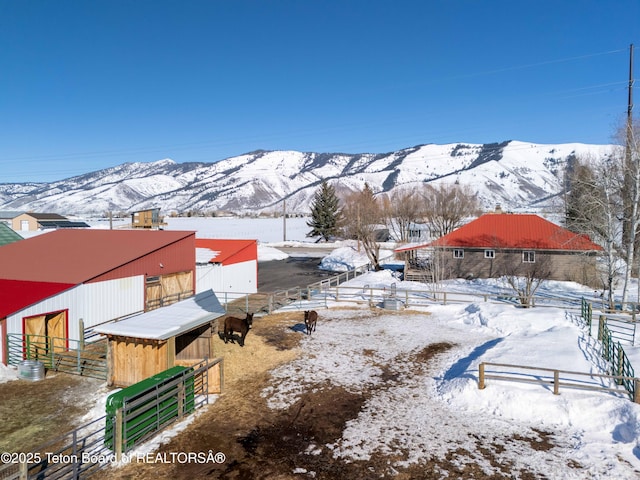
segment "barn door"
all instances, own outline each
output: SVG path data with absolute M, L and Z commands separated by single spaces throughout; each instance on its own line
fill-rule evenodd
M 67 316 L 66 311 L 52 313 L 24 318 L 25 347 L 27 358 L 34 359 L 42 357 L 47 357 L 50 353 L 59 352 L 66 350 L 67 338 Z
M 63 311 L 48 315 L 45 320 L 46 324 L 47 336 L 51 339 L 54 352 L 61 352 L 66 350 L 67 338 L 67 317 L 66 312 Z
M 189 271 L 173 274 L 154 277 L 148 277 L 146 281 L 146 311 L 151 310 L 162 306 L 166 306 L 184 299 L 193 295 L 193 272 Z
M 190 271 L 163 276 L 161 280 L 162 284 L 164 304 L 167 305 L 178 301 L 193 295 L 193 276 L 191 271 Z
M 161 306 L 162 306 L 161 299 L 162 301 L 162 285 L 159 280 L 159 277 L 154 277 L 153 281 L 147 280 L 146 289 L 146 310 L 152 310 Z

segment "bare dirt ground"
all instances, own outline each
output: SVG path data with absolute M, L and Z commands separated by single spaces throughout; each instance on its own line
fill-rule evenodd
M 47 372 L 45 378 L 39 381 L 17 380 L 0 384 L 0 451 L 17 452 L 28 452 L 55 436 L 72 430 L 78 426 L 74 420 L 86 413 L 92 406 L 91 402 L 97 389 L 104 386 L 104 382 L 99 380 L 53 372 Z
M 97 474 L 102 479 L 295 479 L 305 478 L 326 479 L 369 479 L 392 478 L 399 480 L 443 478 L 443 472 L 449 472 L 450 478 L 465 479 L 500 479 L 514 478 L 512 472 L 488 475 L 472 464 L 462 467 L 454 463 L 455 452 L 450 458 L 442 460 L 433 459 L 419 466 L 400 469 L 391 466 L 396 458 L 381 454 L 375 455 L 368 461 L 349 461 L 333 457 L 331 450 L 322 446 L 337 441 L 341 436 L 347 422 L 357 416 L 370 394 L 366 391 L 355 394 L 330 384 L 320 385 L 302 395 L 298 402 L 285 411 L 270 410 L 260 392 L 270 383 L 269 371 L 281 364 L 293 360 L 299 353 L 299 342 L 302 337 L 302 312 L 289 312 L 258 318 L 247 338 L 245 347 L 221 341 L 216 343 L 216 355 L 225 358 L 225 387 L 223 395 L 201 412 L 189 427 L 160 447 L 159 452 L 169 455 L 185 452 L 223 452 L 226 458 L 224 462 L 184 463 L 177 462 L 159 463 L 132 462 L 122 467 L 110 467 Z M 55 374 L 40 382 L 14 381 L 0 385 L 1 402 L 0 407 L 0 449 L 12 451 L 27 451 L 49 439 L 78 426 L 77 421 L 91 406 L 87 401 L 103 384 L 91 379 Z M 436 343 L 426 346 L 415 359 L 427 367 L 430 360 L 453 346 L 446 343 Z M 529 442 L 535 449 L 548 450 L 554 446 L 545 432 L 539 432 L 538 439 L 520 438 L 514 440 Z M 485 457 L 492 460 L 491 448 L 484 447 L 478 439 L 478 449 L 485 448 Z M 539 478 L 519 471 L 518 478 L 525 480 Z
M 225 357 L 225 393 L 186 429 L 160 448 L 159 452 L 171 455 L 180 452 L 223 452 L 226 457 L 225 463 L 175 463 L 149 464 L 134 462 L 124 467 L 110 469 L 99 476 L 108 479 L 192 479 L 197 478 L 226 479 L 371 479 L 390 478 L 399 479 L 443 479 L 443 472 L 449 472 L 451 479 L 514 479 L 512 472 L 488 476 L 472 463 L 463 467 L 453 463 L 454 457 L 443 460 L 431 460 L 422 465 L 403 469 L 391 468 L 395 458 L 380 454 L 367 461 L 348 461 L 334 457 L 329 449 L 321 447 L 339 440 L 348 421 L 355 418 L 369 397 L 367 392 L 355 394 L 333 385 L 319 385 L 312 391 L 307 391 L 298 402 L 285 411 L 272 411 L 260 393 L 269 383 L 269 370 L 296 357 L 300 338 L 301 312 L 270 315 L 256 321 L 247 339 L 246 347 L 221 343 L 219 354 Z M 453 346 L 445 342 L 427 345 L 415 358 L 426 365 L 432 359 Z M 549 449 L 553 446 L 544 432 L 539 432 L 539 439 L 520 438 L 515 440 L 530 442 L 536 449 Z M 538 478 L 520 471 L 518 477 L 525 480 Z M 492 459 L 491 449 L 486 449 L 485 457 Z

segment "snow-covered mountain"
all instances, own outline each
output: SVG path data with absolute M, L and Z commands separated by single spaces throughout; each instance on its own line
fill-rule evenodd
M 206 212 L 229 211 L 238 213 L 282 211 L 284 200 L 287 212 L 307 214 L 313 197 L 323 178 L 333 184 L 339 194 L 362 189 L 367 182 L 376 193 L 390 192 L 394 189 L 446 182 L 467 185 L 475 190 L 484 208 L 491 209 L 497 204 L 509 210 L 538 210 L 558 205 L 563 189 L 564 167 L 575 158 L 600 157 L 611 153 L 615 146 L 578 144 L 543 145 L 514 141 L 492 144 L 472 144 L 422 145 L 384 154 L 305 153 L 296 151 L 257 151 L 212 163 L 177 163 L 169 159 L 146 163 L 129 163 L 50 183 L 0 184 L 0 209 L 59 213 L 66 215 L 101 215 L 108 211 L 127 212 L 160 206 L 162 213 L 196 211 Z

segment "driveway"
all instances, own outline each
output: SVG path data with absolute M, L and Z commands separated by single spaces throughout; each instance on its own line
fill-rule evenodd
M 318 269 L 322 257 L 292 257 L 283 260 L 273 260 L 258 263 L 258 292 L 264 293 L 290 289 L 298 287 L 305 289 L 308 285 L 337 274 L 335 273 Z

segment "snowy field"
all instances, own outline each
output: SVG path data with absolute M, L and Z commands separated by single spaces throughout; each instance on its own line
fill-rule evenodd
M 334 444 L 318 447 L 331 449 L 336 457 L 365 460 L 375 453 L 409 452 L 395 466 L 399 468 L 430 457 L 442 458 L 455 452 L 456 462 L 478 464 L 488 473 L 499 472 L 478 450 L 484 445 L 493 449 L 500 462 L 537 473 L 537 478 L 568 479 L 640 479 L 640 405 L 632 403 L 624 392 L 610 393 L 560 387 L 560 395 L 554 395 L 552 386 L 487 379 L 485 390 L 477 389 L 480 362 L 515 364 L 586 373 L 605 373 L 606 365 L 601 356 L 601 345 L 579 323 L 575 313 L 555 307 L 523 309 L 510 304 L 475 303 L 434 306 L 402 315 L 384 311 L 372 317 L 364 309 L 361 318 L 354 319 L 353 311 L 331 308 L 321 311 L 317 335 L 303 338 L 300 358 L 273 371 L 273 382 L 263 393 L 272 409 L 281 409 L 293 404 L 305 390 L 327 382 L 355 391 L 376 391 L 357 418 L 348 423 L 341 439 Z M 282 241 L 282 219 L 169 219 L 169 229 L 197 230 L 200 237 L 258 238 L 265 261 L 280 246 L 297 242 L 307 243 L 305 219 L 287 219 L 287 242 Z M 399 290 L 404 286 L 388 271 L 369 273 L 348 282 L 355 286 L 396 284 Z M 593 295 L 593 291 L 574 283 L 550 282 L 541 291 L 556 295 Z M 446 288 L 472 292 L 495 291 L 496 281 L 456 281 L 447 282 Z M 534 448 L 530 443 L 513 440 L 520 435 L 531 431 L 550 432 L 551 449 Z M 417 355 L 430 344 L 445 343 L 452 346 L 425 365 L 414 361 Z M 151 452 L 160 442 L 188 426 L 188 420 L 140 448 Z M 348 251 L 354 252 L 352 262 L 361 262 L 354 250 L 336 243 L 336 251 L 341 263 L 349 263 Z M 640 369 L 640 347 L 624 346 L 634 366 Z M 0 382 L 16 378 L 13 369 L 1 367 Z M 589 377 L 585 383 L 612 386 L 607 381 Z M 96 415 L 104 410 L 104 398 L 96 398 Z M 382 376 L 382 364 L 392 371 Z

